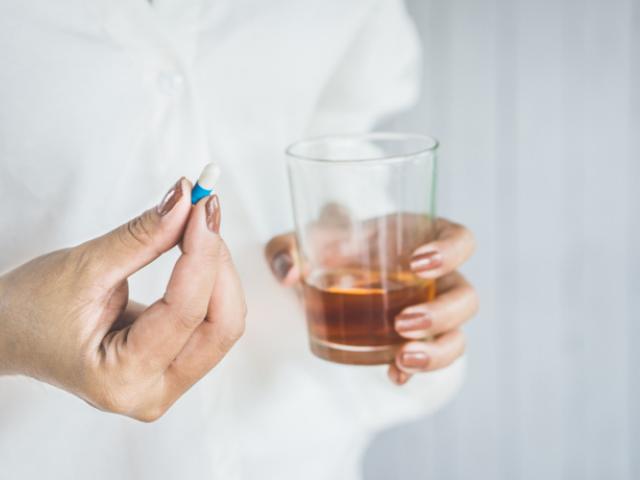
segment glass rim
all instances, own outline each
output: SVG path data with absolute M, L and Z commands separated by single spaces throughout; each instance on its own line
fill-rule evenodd
M 289 159 L 295 159 L 301 161 L 338 165 L 369 164 L 403 162 L 409 160 L 420 155 L 426 154 L 437 150 L 439 146 L 438 140 L 428 135 L 416 133 L 407 133 L 397 132 L 380 131 L 375 132 L 356 134 L 338 134 L 317 136 L 299 140 L 291 144 L 285 149 L 285 153 Z M 372 140 L 418 140 L 427 142 L 427 146 L 421 148 L 417 148 L 407 153 L 393 154 L 367 158 L 349 159 L 333 159 L 317 157 L 295 153 L 295 149 L 318 142 L 326 142 L 332 140 L 351 140 L 360 141 L 365 139 Z

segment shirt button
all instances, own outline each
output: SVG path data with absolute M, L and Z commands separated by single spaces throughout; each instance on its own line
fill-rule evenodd
M 164 94 L 168 96 L 175 96 L 183 89 L 185 81 L 183 75 L 177 72 L 166 71 L 158 74 L 157 81 L 157 85 L 159 90 Z

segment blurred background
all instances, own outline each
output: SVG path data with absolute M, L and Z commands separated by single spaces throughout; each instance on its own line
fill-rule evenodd
M 408 5 L 422 36 L 424 59 L 423 94 L 418 106 L 386 128 L 430 133 L 441 140 L 439 212 L 470 226 L 477 235 L 479 250 L 464 272 L 478 288 L 482 302 L 480 315 L 467 327 L 469 368 L 466 384 L 456 400 L 433 417 L 383 433 L 369 449 L 364 466 L 366 480 L 405 478 L 454 479 L 640 479 L 640 353 L 634 344 L 640 339 L 640 4 L 638 0 L 541 0 L 537 1 L 409 0 Z

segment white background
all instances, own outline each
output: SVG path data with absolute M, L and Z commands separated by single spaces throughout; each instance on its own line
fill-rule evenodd
M 418 107 L 392 124 L 392 128 L 430 133 L 442 140 L 439 200 L 440 212 L 472 227 L 480 244 L 476 256 L 464 270 L 478 288 L 482 301 L 481 313 L 468 327 L 469 376 L 457 400 L 434 417 L 384 433 L 369 450 L 364 466 L 366 479 L 640 479 L 640 354 L 636 344 L 640 337 L 640 43 L 640 0 L 412 0 L 408 4 L 423 36 L 425 69 L 423 96 Z

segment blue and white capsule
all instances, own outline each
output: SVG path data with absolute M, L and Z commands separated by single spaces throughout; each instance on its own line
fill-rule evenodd
M 220 167 L 214 163 L 208 163 L 204 168 L 200 176 L 194 186 L 191 193 L 191 203 L 196 204 L 200 199 L 210 195 L 213 191 L 214 186 L 220 175 Z

